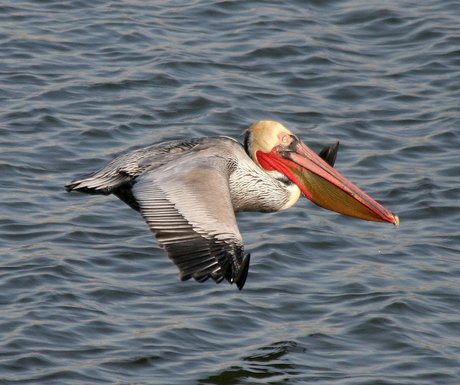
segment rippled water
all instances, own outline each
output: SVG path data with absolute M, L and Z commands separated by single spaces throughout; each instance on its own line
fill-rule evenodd
M 95 2 L 87 0 L 67 2 L 10 0 L 0 4 L 0 248 L 0 383 L 235 384 L 460 384 L 460 3 L 456 1 L 295 1 L 287 3 L 250 1 Z M 321 210 L 304 198 L 288 212 L 273 214 L 244 214 L 239 217 L 241 232 L 253 257 L 247 284 L 242 292 L 227 284 L 179 282 L 176 269 L 156 243 L 140 216 L 115 198 L 64 193 L 63 185 L 80 173 L 95 170 L 118 153 L 143 145 L 180 137 L 222 135 L 237 137 L 254 119 L 281 120 L 316 150 L 339 139 L 342 144 L 336 167 L 401 217 L 401 227 L 358 221 Z

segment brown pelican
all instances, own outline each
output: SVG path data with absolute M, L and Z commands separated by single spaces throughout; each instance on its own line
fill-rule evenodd
M 141 214 L 170 258 L 179 268 L 181 280 L 194 279 L 201 282 L 210 277 L 217 282 L 227 279 L 241 290 L 246 280 L 249 266 L 250 254 L 244 254 L 243 241 L 236 222 L 235 213 L 242 211 L 272 212 L 287 209 L 296 203 L 302 193 L 309 199 L 321 207 L 346 215 L 370 221 L 388 222 L 399 225 L 399 218 L 377 202 L 333 168 L 338 146 L 326 147 L 317 155 L 281 123 L 270 121 L 258 121 L 245 131 L 243 146 L 234 139 L 226 137 L 200 138 L 171 141 L 135 150 L 117 157 L 100 170 L 66 185 L 67 192 L 74 190 L 92 194 L 115 195 Z

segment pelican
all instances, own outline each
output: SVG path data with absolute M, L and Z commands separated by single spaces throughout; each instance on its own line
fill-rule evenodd
M 178 266 L 181 280 L 195 279 L 199 283 L 211 278 L 218 283 L 225 279 L 242 290 L 247 277 L 251 254 L 245 254 L 243 240 L 237 225 L 235 213 L 243 211 L 274 212 L 288 209 L 297 202 L 302 193 L 310 200 L 323 208 L 364 220 L 386 222 L 399 226 L 399 218 L 360 189 L 332 167 L 335 161 L 338 145 L 326 147 L 318 154 L 314 152 L 281 123 L 273 121 L 257 121 L 245 131 L 243 145 L 230 137 L 209 137 L 170 141 L 135 150 L 117 157 L 100 170 L 66 185 L 67 191 L 78 191 L 91 194 L 113 194 L 140 213 L 169 257 Z

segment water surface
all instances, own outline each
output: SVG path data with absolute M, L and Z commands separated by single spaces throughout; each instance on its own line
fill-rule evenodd
M 229 1 L 153 2 L 133 1 L 95 2 L 85 0 L 69 2 L 5 1 L 0 8 L 0 383 L 101 384 L 374 384 L 458 384 L 460 380 L 460 151 L 460 4 L 456 1 L 298 1 L 288 2 Z M 342 141 L 336 168 L 399 215 L 402 227 L 357 221 L 322 210 L 304 199 L 289 211 L 273 214 L 240 214 L 238 223 L 253 261 L 244 291 L 226 284 L 179 282 L 176 269 L 156 243 L 140 216 L 115 198 L 64 193 L 63 185 L 78 174 L 95 170 L 120 152 L 160 141 L 193 136 L 227 135 L 238 138 L 247 126 L 259 119 L 280 120 L 313 148 Z

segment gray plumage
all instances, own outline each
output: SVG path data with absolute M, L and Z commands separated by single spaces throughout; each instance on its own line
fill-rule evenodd
M 114 194 L 133 208 L 139 211 L 169 256 L 179 268 L 182 281 L 192 277 L 201 282 L 211 277 L 218 283 L 224 278 L 242 288 L 245 281 L 249 264 L 249 255 L 244 255 L 243 241 L 236 222 L 235 212 L 244 210 L 261 211 L 277 211 L 290 199 L 285 184 L 290 182 L 271 178 L 250 159 L 240 144 L 231 138 L 221 137 L 168 142 L 133 151 L 116 158 L 100 170 L 82 179 L 76 180 L 66 185 L 66 189 L 95 194 Z
M 242 288 L 247 276 L 250 256 L 244 253 L 243 241 L 236 222 L 235 211 L 277 211 L 285 207 L 291 198 L 293 185 L 281 172 L 270 175 L 259 167 L 247 154 L 242 145 L 229 137 L 201 138 L 161 143 L 120 155 L 97 172 L 66 185 L 67 191 L 78 191 L 93 194 L 114 194 L 131 207 L 140 212 L 161 245 L 179 269 L 181 280 L 193 278 L 200 282 L 210 278 L 220 283 L 224 278 Z

